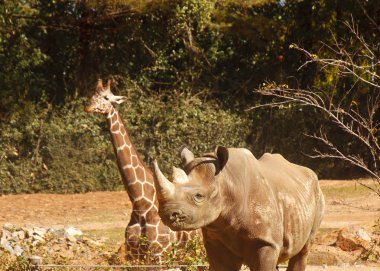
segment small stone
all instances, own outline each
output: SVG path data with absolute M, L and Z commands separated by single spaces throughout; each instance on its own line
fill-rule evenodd
M 42 264 L 42 258 L 38 256 L 33 255 L 29 257 L 29 262 L 32 264 L 30 265 L 37 266 L 38 266 Z
M 66 237 L 66 240 L 72 243 L 76 243 L 77 241 L 77 239 L 73 236 L 70 235 Z
M 32 239 L 32 246 L 34 247 L 38 245 L 38 244 L 45 243 L 45 239 L 40 236 L 36 235 L 33 235 L 31 239 Z
M 45 241 L 44 238 L 38 235 L 33 235 L 32 238 L 34 241 L 38 241 L 42 242 Z
M 12 236 L 14 235 L 18 237 L 20 240 L 24 240 L 26 235 L 24 231 L 20 230 L 21 231 L 17 231 L 12 234 Z
M 14 250 L 9 242 L 9 241 L 4 238 L 1 238 L 0 243 L 1 247 L 2 247 L 12 255 L 14 255 Z
M 83 235 L 82 231 L 73 227 L 68 227 L 70 228 L 66 228 L 64 233 L 64 237 L 73 236 L 81 236 Z
M 14 248 L 14 255 L 19 256 L 21 256 L 24 251 L 21 247 L 22 246 L 16 245 Z
M 24 231 L 26 235 L 26 238 L 32 238 L 32 237 L 34 233 L 33 229 L 28 228 L 24 228 Z
M 359 238 L 365 241 L 371 242 L 369 241 L 371 241 L 371 237 L 369 235 L 366 231 L 363 231 L 365 230 L 361 228 L 359 229 L 358 229 L 356 233 Z
M 102 245 L 103 244 L 97 241 L 95 241 L 86 237 L 83 237 L 83 242 L 90 247 L 95 248 L 93 247 L 98 247 Z
M 33 248 L 34 247 L 35 247 L 42 242 L 39 242 L 41 241 L 35 240 L 34 241 L 33 240 L 31 244 Z
M 10 223 L 6 223 L 3 225 L 3 229 L 7 230 L 8 231 L 13 231 L 14 229 L 14 225 Z
M 57 238 L 61 239 L 62 238 L 64 237 L 65 231 L 64 229 L 60 229 L 56 230 L 50 231 L 51 234 Z
M 3 228 L 1 237 L 4 238 L 8 240 L 12 237 L 12 233 L 9 231 L 5 229 L 4 230 Z
M 55 235 L 55 233 L 57 230 L 53 228 L 48 228 L 47 231 L 48 234 L 52 234 Z
M 42 237 L 44 237 L 47 232 L 48 231 L 44 228 L 38 227 L 34 227 L 33 230 L 34 234 L 32 235 L 38 235 Z

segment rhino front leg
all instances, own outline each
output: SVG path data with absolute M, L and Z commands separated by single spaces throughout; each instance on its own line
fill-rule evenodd
M 278 270 L 277 267 L 278 260 L 279 256 L 279 249 L 275 248 L 272 246 L 263 246 L 255 249 L 254 257 L 252 257 L 252 262 L 248 264 L 250 268 L 250 270 L 261 271 L 274 271 Z
M 223 244 L 215 241 L 211 242 L 204 239 L 204 246 L 205 246 L 210 266 L 210 270 L 215 271 L 239 271 L 242 265 L 242 259 L 237 257 L 233 254 L 226 248 L 225 248 Z

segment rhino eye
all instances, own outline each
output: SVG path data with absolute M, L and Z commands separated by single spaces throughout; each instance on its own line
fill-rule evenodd
M 200 203 L 204 201 L 205 200 L 205 196 L 200 193 L 196 193 L 193 197 L 193 198 L 196 203 Z

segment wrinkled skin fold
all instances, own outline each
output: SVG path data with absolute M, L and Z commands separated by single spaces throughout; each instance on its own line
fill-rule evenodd
M 320 225 L 324 211 L 324 198 L 318 183 L 317 175 L 310 169 L 291 163 L 278 154 L 265 154 L 257 160 L 248 149 L 217 147 L 216 152 L 196 158 L 186 147 L 181 151 L 183 170 L 174 168 L 172 180 L 168 180 L 160 170 L 157 162 L 155 162 L 155 185 L 157 190 L 159 203 L 159 213 L 164 223 L 174 230 L 189 230 L 201 228 L 205 246 L 211 269 L 215 271 L 239 270 L 243 263 L 249 266 L 251 270 L 264 271 L 274 271 L 279 263 L 289 260 L 287 271 L 300 271 L 305 270 L 311 243 Z

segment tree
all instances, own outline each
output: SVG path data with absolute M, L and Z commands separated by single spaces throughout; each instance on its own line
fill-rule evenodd
M 357 24 L 353 22 L 344 24 L 351 34 L 351 38 L 346 40 L 337 40 L 331 45 L 324 44 L 324 48 L 334 57 L 325 57 L 314 54 L 294 44 L 290 46 L 304 54 L 308 60 L 299 68 L 311 65 L 317 65 L 323 75 L 332 73 L 336 75 L 335 88 L 331 89 L 312 89 L 290 88 L 286 85 L 272 83 L 264 84 L 255 93 L 275 98 L 270 102 L 252 108 L 265 106 L 278 107 L 291 104 L 311 107 L 317 110 L 318 114 L 323 114 L 324 118 L 329 121 L 328 125 L 321 125 L 320 131 L 306 135 L 316 140 L 320 144 L 309 157 L 316 158 L 331 158 L 346 161 L 359 168 L 375 180 L 375 187 L 359 182 L 380 196 L 380 78 L 379 74 L 380 62 L 376 44 L 370 44 L 360 35 Z M 339 85 L 345 87 L 343 92 L 337 90 Z

